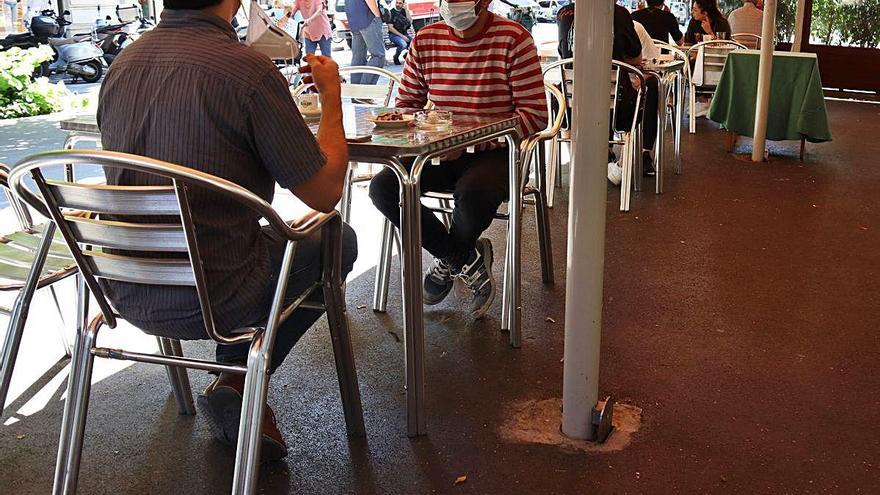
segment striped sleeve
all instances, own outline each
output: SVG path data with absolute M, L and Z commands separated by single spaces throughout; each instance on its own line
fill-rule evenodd
M 528 33 L 524 33 L 512 50 L 510 81 L 514 109 L 520 118 L 519 132 L 522 137 L 530 136 L 546 128 L 548 120 L 546 97 L 543 82 L 543 77 L 536 47 L 532 38 Z
M 428 99 L 428 88 L 423 71 L 419 48 L 421 39 L 418 33 L 411 43 L 402 74 L 401 83 L 396 101 L 395 106 L 401 108 L 415 108 L 420 109 L 426 106 Z

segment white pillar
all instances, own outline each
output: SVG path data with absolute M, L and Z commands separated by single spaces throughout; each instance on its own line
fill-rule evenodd
M 803 33 L 806 0 L 798 0 L 796 9 L 795 30 L 791 51 L 794 52 L 799 52 L 803 51 L 804 41 L 804 35 L 806 34 L 809 40 L 809 33 Z
M 603 284 L 608 135 L 613 6 L 613 0 L 578 1 L 574 24 L 576 49 L 574 71 L 572 162 L 570 184 L 566 294 L 562 431 L 567 436 L 580 439 L 592 439 L 591 416 L 598 399 L 598 382 Z
M 767 121 L 771 84 L 773 53 L 773 45 L 772 41 L 775 37 L 776 0 L 765 0 L 764 7 L 761 49 L 757 89 L 757 98 L 755 114 L 755 124 L 753 136 L 752 162 L 763 162 L 766 139 Z

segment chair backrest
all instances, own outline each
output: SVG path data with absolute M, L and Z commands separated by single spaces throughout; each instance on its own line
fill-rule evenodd
M 546 65 L 542 70 L 545 83 L 559 83 L 568 108 L 572 108 L 573 88 L 573 59 L 569 58 L 556 61 Z M 558 77 L 552 73 L 558 71 Z M 571 127 L 570 123 L 565 127 Z
M 612 85 L 610 98 L 611 124 L 613 129 L 619 129 L 618 120 L 621 116 L 617 109 L 621 95 L 620 86 L 621 83 L 628 83 L 638 87 L 636 91 L 636 99 L 634 103 L 635 110 L 632 119 L 631 125 L 627 126 L 627 132 L 634 132 L 638 124 L 639 116 L 642 112 L 644 105 L 647 88 L 646 78 L 642 72 L 637 68 L 629 64 L 612 59 L 611 78 Z
M 726 60 L 728 54 L 732 51 L 739 49 L 748 49 L 744 45 L 733 40 L 712 40 L 695 44 L 688 49 L 688 54 L 696 53 L 699 61 L 700 59 L 699 54 L 702 53 L 701 66 L 703 74 L 702 86 L 706 86 L 715 87 L 720 80 Z
M 339 73 L 348 81 L 341 84 L 341 97 L 351 99 L 381 101 L 383 106 L 389 106 L 395 90 L 400 85 L 400 76 L 384 69 L 370 66 L 352 66 L 340 68 Z M 369 75 L 378 75 L 379 79 L 376 84 L 355 84 L 350 82 L 351 76 L 356 74 Z M 315 86 L 311 83 L 298 85 L 292 92 L 294 97 Z
M 216 331 L 188 195 L 192 188 L 206 189 L 231 198 L 265 218 L 279 232 L 286 232 L 288 227 L 267 202 L 246 189 L 224 179 L 184 167 L 139 156 L 114 152 L 73 150 L 40 153 L 24 159 L 13 168 L 9 176 L 9 185 L 17 196 L 33 207 L 47 211 L 61 233 L 108 325 L 115 326 L 115 316 L 97 279 L 120 281 L 151 285 L 191 286 L 196 289 L 201 307 L 207 336 L 221 343 L 234 343 L 250 339 L 253 333 L 243 333 L 227 338 Z M 158 177 L 167 185 L 151 186 L 119 186 L 86 184 L 72 180 L 47 179 L 45 172 L 69 164 L 85 164 L 124 169 Z M 33 187 L 25 181 L 29 176 L 33 181 Z
M 762 38 L 758 35 L 750 33 L 735 33 L 731 35 L 731 39 L 749 48 L 755 49 L 759 49 L 761 46 Z

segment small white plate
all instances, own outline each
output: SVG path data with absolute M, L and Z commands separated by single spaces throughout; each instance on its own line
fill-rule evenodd
M 379 120 L 377 116 L 373 115 L 369 115 L 365 118 L 369 121 L 373 123 L 378 127 L 404 127 L 409 125 L 414 120 L 414 116 L 411 114 L 402 114 L 401 116 L 403 120 Z
M 320 118 L 322 113 L 320 109 L 311 112 L 307 112 L 300 110 L 300 112 L 302 116 L 305 120 L 311 120 L 318 119 Z

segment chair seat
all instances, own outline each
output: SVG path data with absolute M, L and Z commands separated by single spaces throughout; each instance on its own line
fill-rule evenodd
M 42 238 L 42 233 L 46 224 L 42 224 L 29 231 L 25 230 L 16 232 L 0 237 L 0 291 L 20 290 L 24 285 Z M 60 234 L 56 231 L 37 287 L 43 287 L 75 273 L 77 269 L 75 263 Z

